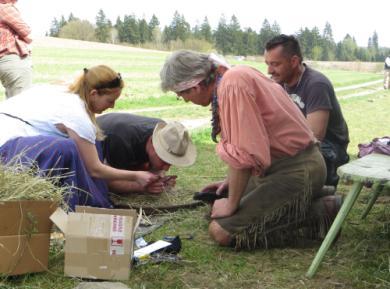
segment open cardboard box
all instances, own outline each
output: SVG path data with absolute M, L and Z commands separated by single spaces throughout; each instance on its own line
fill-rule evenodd
M 58 226 L 65 236 L 65 263 L 64 274 L 68 276 L 92 279 L 117 280 L 127 280 L 129 276 L 132 256 L 133 254 L 134 234 L 140 218 L 135 210 L 119 209 L 107 209 L 77 206 L 75 212 L 71 212 L 67 214 L 60 208 L 56 210 L 50 218 Z
M 50 201 L 30 201 L 25 200 L 21 201 L 12 201 L 0 202 L 0 273 L 7 275 L 18 275 L 26 273 L 46 271 L 48 264 L 50 234 L 52 223 L 48 217 L 56 210 L 56 204 Z

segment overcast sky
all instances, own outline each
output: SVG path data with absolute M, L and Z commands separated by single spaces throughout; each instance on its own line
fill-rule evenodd
M 296 32 L 302 27 L 312 28 L 316 25 L 322 33 L 326 21 L 330 22 L 333 31 L 333 35 L 336 42 L 341 41 L 347 33 L 355 38 L 359 46 L 367 47 L 368 39 L 376 31 L 379 38 L 379 45 L 390 47 L 390 0 L 328 0 L 324 1 L 312 0 L 270 0 L 266 1 L 254 0 L 227 0 L 223 1 L 197 0 L 192 1 L 186 0 L 66 0 L 59 1 L 55 0 L 19 0 L 17 6 L 25 19 L 33 29 L 33 36 L 44 35 L 49 29 L 52 21 L 56 16 L 58 20 L 62 14 L 67 18 L 71 12 L 77 17 L 95 23 L 95 18 L 99 9 L 103 9 L 107 17 L 114 23 L 118 16 L 130 15 L 134 14 L 138 19 L 145 18 L 148 22 L 152 15 L 156 15 L 160 22 L 160 28 L 170 24 L 176 10 L 185 17 L 186 21 L 190 23 L 191 27 L 198 23 L 202 23 L 205 16 L 207 16 L 212 27 L 215 29 L 223 13 L 229 23 L 233 13 L 238 19 L 242 28 L 250 27 L 258 33 L 266 17 L 271 24 L 275 21 L 280 25 L 282 33 L 291 34 Z

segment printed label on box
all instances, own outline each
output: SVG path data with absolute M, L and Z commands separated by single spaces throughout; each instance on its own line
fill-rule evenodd
M 124 216 L 113 215 L 111 218 L 110 242 L 110 255 L 124 255 Z

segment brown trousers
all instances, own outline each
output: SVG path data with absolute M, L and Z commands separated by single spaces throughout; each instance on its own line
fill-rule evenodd
M 308 218 L 315 216 L 320 216 L 321 205 L 315 204 L 311 201 L 315 198 L 314 192 L 319 192 L 325 183 L 326 177 L 326 166 L 317 144 L 294 156 L 274 161 L 263 177 L 252 176 L 249 181 L 236 213 L 228 217 L 216 219 L 219 225 L 234 236 L 236 248 L 245 248 L 287 246 L 303 236 L 302 229 Z

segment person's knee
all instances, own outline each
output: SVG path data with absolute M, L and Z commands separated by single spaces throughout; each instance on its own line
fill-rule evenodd
M 219 245 L 224 246 L 229 246 L 232 242 L 232 238 L 231 234 L 224 229 L 215 221 L 211 221 L 211 222 L 209 225 L 209 233 L 210 235 Z

